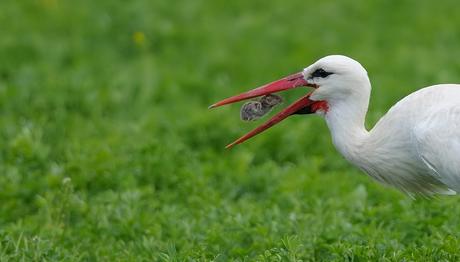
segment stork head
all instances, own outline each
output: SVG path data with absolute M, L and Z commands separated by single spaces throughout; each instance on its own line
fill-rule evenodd
M 300 72 L 289 76 L 238 95 L 220 101 L 210 106 L 212 108 L 248 99 L 298 87 L 311 87 L 314 89 L 274 116 L 269 120 L 260 126 L 228 145 L 227 148 L 239 144 L 273 126 L 291 115 L 298 114 L 310 114 L 315 113 L 323 115 L 327 115 L 329 110 L 339 104 L 365 104 L 367 110 L 367 104 L 370 94 L 370 84 L 366 70 L 362 67 L 360 63 L 348 57 L 340 55 L 331 55 L 320 59 Z
M 367 72 L 360 63 L 348 57 L 340 55 L 332 55 L 322 58 L 313 64 L 304 69 L 302 73 L 308 85 L 314 86 L 315 90 L 311 94 L 309 98 L 314 101 L 325 101 L 329 106 L 332 104 L 341 102 L 350 103 L 356 103 L 358 99 L 369 97 L 370 91 L 370 84 Z

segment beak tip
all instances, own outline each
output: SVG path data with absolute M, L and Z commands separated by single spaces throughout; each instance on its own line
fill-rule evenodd
M 225 145 L 225 149 L 229 149 L 228 150 L 232 148 L 233 148 L 233 146 L 237 143 L 234 142 L 232 143 L 231 143 L 226 146 Z
M 208 109 L 212 109 L 218 106 L 216 105 L 218 104 L 213 104 L 209 106 Z

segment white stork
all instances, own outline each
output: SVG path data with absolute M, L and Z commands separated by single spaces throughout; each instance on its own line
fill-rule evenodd
M 313 90 L 274 116 L 263 124 L 227 146 L 228 148 L 241 143 L 274 125 L 293 114 L 318 114 L 324 117 L 330 130 L 335 147 L 347 160 L 380 182 L 397 188 L 411 195 L 455 194 L 460 191 L 460 84 L 443 84 L 426 87 L 407 96 L 391 108 L 386 115 L 379 120 L 372 130 L 367 131 L 364 124 L 369 102 L 371 87 L 367 72 L 360 63 L 348 57 L 339 55 L 332 55 L 323 58 L 306 68 L 301 72 L 241 94 L 223 100 L 214 104 L 210 108 L 301 86 L 313 87 Z

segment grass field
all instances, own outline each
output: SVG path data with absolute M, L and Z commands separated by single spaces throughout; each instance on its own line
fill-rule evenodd
M 224 146 L 259 123 L 249 124 L 239 121 L 238 105 L 208 111 L 208 105 L 218 100 L 297 71 L 327 54 L 344 54 L 359 60 L 368 70 L 374 87 L 368 119 L 369 128 L 398 100 L 418 88 L 436 83 L 460 82 L 460 9 L 457 1 L 356 1 L 349 3 L 298 0 L 286 1 L 181 1 L 3 0 L 0 6 L 0 261 L 378 261 L 460 261 L 460 200 L 457 196 L 434 199 L 413 199 L 395 190 L 381 186 L 347 163 L 333 148 L 325 123 L 318 116 L 297 116 L 229 152 Z M 295 90 L 287 95 L 287 100 L 295 99 L 306 90 Z

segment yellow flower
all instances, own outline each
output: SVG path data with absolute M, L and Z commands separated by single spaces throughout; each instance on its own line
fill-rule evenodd
M 145 34 L 142 32 L 136 31 L 138 32 L 134 32 L 133 36 L 133 40 L 136 45 L 140 46 L 144 45 L 145 41 Z
M 57 6 L 57 0 L 41 0 L 42 7 L 43 5 L 46 8 L 53 8 Z

